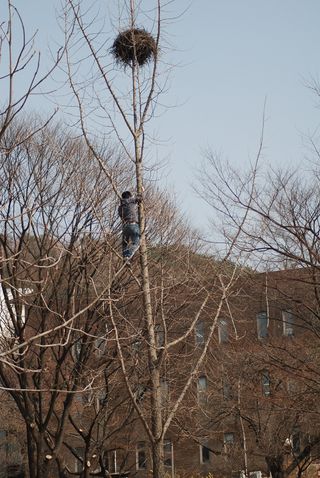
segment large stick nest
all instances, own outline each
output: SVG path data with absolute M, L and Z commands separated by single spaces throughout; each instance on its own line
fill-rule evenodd
M 118 63 L 128 66 L 132 64 L 135 61 L 141 66 L 149 62 L 156 55 L 157 47 L 155 40 L 152 35 L 143 29 L 129 29 L 119 33 L 112 46 L 111 52 Z

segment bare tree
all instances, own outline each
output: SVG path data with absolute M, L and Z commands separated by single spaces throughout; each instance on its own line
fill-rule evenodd
M 189 390 L 193 386 L 211 340 L 221 306 L 237 273 L 237 268 L 230 267 L 230 273 L 224 275 L 225 265 L 223 261 L 210 269 L 210 279 L 204 272 L 205 266 L 189 246 L 187 239 L 173 242 L 168 246 L 168 230 L 172 230 L 172 226 L 160 227 L 159 223 L 163 218 L 165 210 L 158 210 L 156 225 L 156 241 L 152 241 L 150 227 L 152 214 L 148 209 L 148 178 L 150 174 L 150 164 L 145 153 L 149 151 L 152 144 L 148 126 L 154 115 L 160 94 L 165 92 L 168 69 L 162 61 L 165 47 L 161 39 L 167 21 L 166 12 L 170 5 L 158 0 L 150 7 L 150 3 L 129 1 L 121 3 L 118 35 L 115 40 L 110 42 L 101 19 L 103 11 L 102 5 L 99 16 L 85 10 L 82 2 L 66 0 L 63 18 L 68 40 L 66 47 L 66 66 L 70 86 L 78 111 L 78 126 L 87 145 L 97 161 L 101 163 L 100 154 L 94 143 L 112 136 L 122 148 L 132 179 L 128 182 L 143 199 L 139 205 L 139 219 L 140 235 L 139 264 L 129 274 L 137 279 L 131 288 L 124 288 L 124 294 L 132 299 L 132 308 L 121 306 L 115 299 L 111 287 L 109 299 L 109 314 L 117 345 L 117 352 L 127 393 L 143 426 L 151 446 L 153 476 L 161 478 L 164 474 L 164 439 Z M 170 371 L 178 355 L 182 355 L 186 343 L 194 338 L 194 327 L 204 312 L 212 295 L 212 318 L 206 344 L 203 350 L 192 363 L 192 368 Z M 120 189 L 110 169 L 103 167 L 104 175 L 114 189 L 115 197 L 120 197 Z M 173 391 L 167 407 L 163 406 L 163 389 L 171 384 Z M 141 342 L 139 352 L 134 354 L 127 345 Z M 142 403 L 138 398 L 137 386 L 145 390 Z M 148 51 L 146 59 L 141 45 L 147 45 Z M 131 374 L 133 360 L 137 361 L 135 373 Z M 119 272 L 115 268 L 114 275 L 119 277 Z M 159 345 L 159 334 L 163 339 Z
M 207 259 L 200 256 L 195 235 L 175 212 L 167 198 L 152 205 L 152 199 L 162 195 L 147 187 L 150 168 L 145 155 L 148 145 L 147 125 L 153 117 L 159 94 L 165 90 L 166 71 L 159 71 L 161 30 L 166 23 L 164 7 L 157 0 L 152 11 L 144 9 L 143 2 L 135 5 L 133 0 L 124 4 L 124 23 L 119 30 L 120 53 L 115 40 L 112 49 L 117 61 L 106 59 L 106 40 L 101 27 L 97 34 L 96 21 L 81 10 L 81 2 L 67 0 L 63 14 L 66 36 L 65 56 L 68 79 L 77 110 L 75 135 L 83 138 L 71 140 L 57 132 L 39 131 L 39 140 L 25 133 L 18 142 L 13 120 L 2 130 L 6 148 L 3 158 L 2 263 L 1 275 L 7 333 L 0 356 L 4 389 L 10 392 L 26 422 L 30 476 L 39 478 L 55 465 L 61 474 L 66 466 L 61 450 L 64 444 L 81 464 L 79 474 L 87 477 L 90 471 L 87 458 L 104 446 L 104 438 L 94 445 L 96 425 L 101 423 L 99 411 L 91 414 L 92 423 L 84 430 L 73 415 L 74 395 L 102 388 L 105 378 L 100 369 L 91 374 L 90 357 L 95 339 L 105 339 L 106 332 L 99 319 L 107 315 L 113 352 L 125 394 L 123 402 L 111 397 L 111 407 L 128 403 L 128 421 L 138 418 L 150 443 L 154 477 L 164 476 L 164 440 L 196 381 L 210 346 L 220 312 L 238 273 L 238 266 L 227 262 L 233 243 L 224 257 L 209 266 Z M 138 266 L 128 271 L 119 261 L 118 247 L 114 233 L 115 203 L 123 186 L 130 184 L 143 199 L 139 205 L 139 224 L 141 236 Z M 206 315 L 210 316 L 208 332 L 203 348 L 192 358 L 190 367 L 186 366 L 197 325 Z M 107 150 L 111 134 L 121 149 L 124 168 L 120 173 Z M 75 445 L 67 440 L 66 428 L 69 421 L 84 447 L 84 456 L 78 455 Z M 141 37 L 149 42 L 148 64 L 141 56 Z M 139 25 L 139 18 L 148 19 L 151 34 Z M 185 357 L 185 366 L 177 370 L 177 357 Z M 110 371 L 105 387 L 112 383 Z M 124 39 L 126 52 L 121 54 Z M 8 107 L 8 119 L 13 110 Z M 105 468 L 101 458 L 100 469 Z M 79 356 L 72 353 L 77 348 Z
M 286 476 L 303 465 L 311 464 L 310 451 L 318 446 L 319 438 L 314 431 L 314 424 L 318 419 L 319 410 L 315 398 L 319 392 L 319 375 L 312 363 L 318 363 L 318 355 L 315 351 L 319 336 L 319 247 L 319 173 L 317 160 L 309 163 L 312 172 L 301 169 L 280 171 L 263 168 L 260 156 L 262 140 L 257 160 L 247 171 L 239 171 L 209 152 L 206 172 L 201 177 L 202 186 L 201 195 L 214 209 L 216 223 L 221 219 L 224 241 L 235 244 L 234 250 L 249 258 L 249 265 L 267 273 L 263 276 L 265 283 L 261 288 L 266 317 L 277 322 L 283 336 L 289 330 L 296 338 L 292 344 L 282 343 L 270 333 L 270 338 L 264 345 L 264 360 L 275 373 L 288 375 L 298 388 L 293 396 L 284 400 L 291 405 L 291 412 L 282 403 L 280 415 L 285 418 L 284 423 L 279 419 L 268 419 L 268 427 L 262 436 L 263 449 L 270 449 L 270 455 L 265 457 L 272 476 Z M 291 436 L 296 424 L 309 438 L 303 443 L 299 452 L 291 450 L 291 460 L 287 464 L 283 457 L 289 452 L 285 448 L 285 435 Z M 274 416 L 274 409 L 270 409 L 270 417 Z M 270 437 L 269 446 L 264 442 Z M 313 141 L 313 147 L 317 156 L 317 150 Z M 274 436 L 280 437 L 275 442 Z M 282 426 L 282 432 L 277 428 Z
M 2 94 L 0 108 L 0 144 L 1 152 L 4 153 L 8 150 L 9 145 L 5 142 L 5 133 L 7 129 L 19 116 L 25 112 L 28 103 L 33 95 L 39 92 L 40 87 L 43 86 L 61 60 L 63 53 L 63 48 L 57 51 L 53 60 L 52 65 L 43 73 L 41 69 L 41 54 L 36 48 L 36 33 L 28 36 L 23 19 L 14 4 L 11 0 L 3 1 L 6 5 L 1 12 L 2 18 L 0 25 L 0 64 L 1 68 L 0 85 Z M 55 113 L 56 112 L 52 112 L 45 121 L 34 120 L 30 123 L 29 128 L 23 128 L 23 136 L 21 133 L 17 135 L 16 142 L 21 143 L 26 139 L 30 138 L 34 132 L 38 131 L 44 126 L 49 123 Z
M 106 271 L 112 262 L 119 260 L 115 248 L 116 241 L 113 231 L 116 219 L 114 203 L 101 173 L 101 168 L 81 141 L 72 139 L 58 129 L 45 128 L 21 144 L 16 145 L 16 132 L 13 122 L 5 133 L 5 142 L 11 146 L 1 162 L 1 209 L 0 213 L 1 271 L 1 341 L 0 364 L 1 388 L 11 395 L 25 423 L 30 477 L 40 478 L 57 469 L 62 473 L 65 467 L 63 446 L 67 442 L 66 431 L 71 425 L 77 426 L 77 421 L 72 417 L 75 398 L 85 397 L 101 386 L 101 382 L 109 375 L 112 354 L 97 366 L 92 355 L 98 344 L 108 342 L 109 336 L 106 327 L 106 292 L 110 287 L 101 276 L 101 270 Z M 114 173 L 119 167 L 119 161 L 111 151 L 102 158 L 107 164 L 113 162 Z M 23 131 L 23 125 L 18 124 L 18 131 Z
M 299 312 L 300 300 L 306 298 L 307 288 L 295 289 L 293 301 L 292 292 L 293 283 L 286 271 L 262 274 L 247 269 L 234 287 L 234 296 L 230 294 L 220 315 L 218 323 L 218 333 L 209 348 L 204 366 L 193 396 L 189 397 L 186 408 L 179 418 L 185 438 L 192 439 L 201 446 L 201 454 L 205 449 L 202 467 L 222 474 L 234 472 L 246 476 L 251 472 L 260 470 L 264 473 L 271 472 L 273 476 L 286 476 L 296 470 L 298 475 L 305 469 L 317 458 L 319 437 L 314 431 L 314 424 L 318 422 L 317 371 L 312 371 L 318 362 L 313 338 L 305 327 L 303 309 Z M 202 324 L 199 347 L 203 344 L 203 336 L 206 332 L 207 324 Z M 265 327 L 261 330 L 257 327 L 259 316 Z M 295 277 L 302 280 L 301 271 L 294 270 Z M 284 290 L 290 293 L 284 301 Z M 278 293 L 281 285 L 282 294 Z

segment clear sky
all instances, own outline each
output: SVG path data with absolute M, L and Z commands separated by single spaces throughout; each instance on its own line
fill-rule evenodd
M 159 138 L 165 141 L 165 146 L 155 147 L 155 153 L 161 158 L 167 158 L 170 172 L 167 180 L 168 186 L 176 189 L 181 206 L 195 225 L 205 225 L 207 211 L 193 193 L 191 187 L 194 176 L 194 168 L 201 163 L 202 150 L 209 147 L 220 152 L 231 161 L 241 166 L 254 156 L 258 146 L 264 101 L 267 100 L 266 115 L 265 140 L 263 153 L 265 161 L 274 165 L 297 164 L 306 153 L 305 136 L 315 134 L 320 123 L 320 117 L 317 100 L 305 85 L 312 78 L 320 76 L 320 30 L 319 26 L 320 0 L 192 0 L 176 0 L 170 10 L 178 13 L 189 7 L 179 19 L 167 27 L 168 38 L 175 47 L 169 60 L 179 65 L 172 72 L 170 89 L 164 99 L 167 104 L 176 105 L 159 118 L 154 119 L 153 126 Z M 42 47 L 59 37 L 56 27 L 55 10 L 59 5 L 59 0 L 16 0 L 15 4 L 19 8 L 28 30 L 38 29 Z M 106 0 L 105 5 L 111 4 L 114 0 Z M 4 5 L 6 0 L 0 0 L 0 4 Z

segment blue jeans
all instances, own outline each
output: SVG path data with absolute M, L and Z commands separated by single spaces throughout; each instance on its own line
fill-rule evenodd
M 130 259 L 134 254 L 139 247 L 140 243 L 140 231 L 139 226 L 136 222 L 131 224 L 124 224 L 122 234 L 122 249 L 123 257 Z

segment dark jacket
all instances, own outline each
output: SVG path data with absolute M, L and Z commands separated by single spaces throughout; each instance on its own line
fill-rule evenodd
M 120 205 L 118 209 L 118 213 L 121 219 L 124 224 L 131 223 L 138 223 L 138 213 L 136 204 L 139 202 L 139 198 L 129 197 L 131 198 L 121 199 Z

